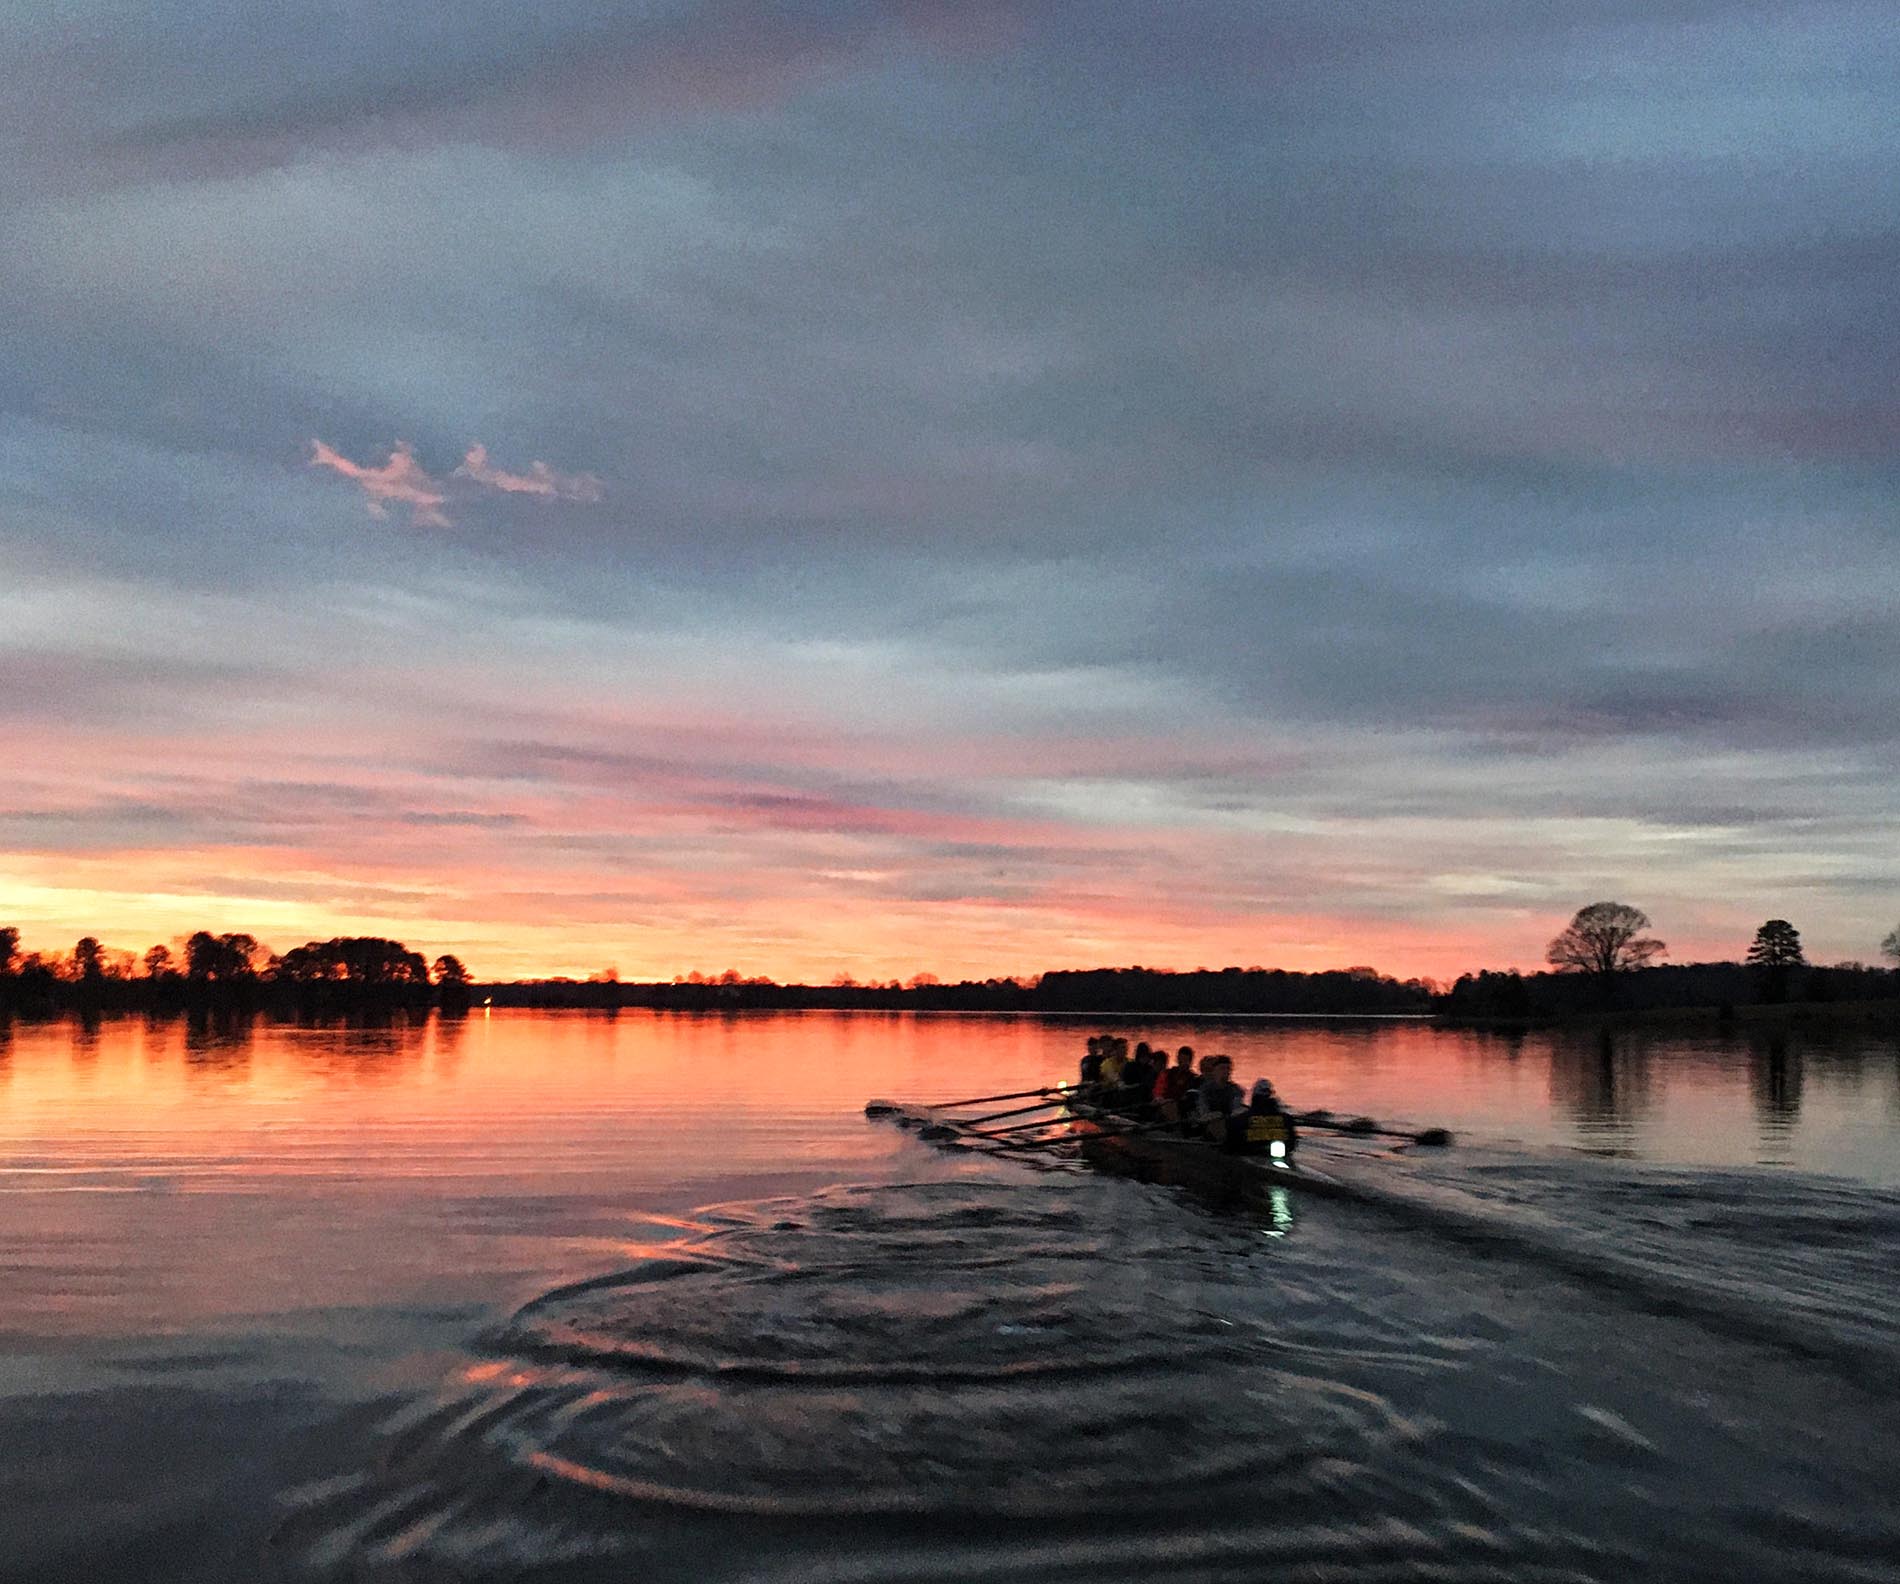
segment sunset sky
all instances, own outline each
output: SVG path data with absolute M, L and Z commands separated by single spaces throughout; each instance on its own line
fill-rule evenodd
M 1890 1 L 1200 0 L 585 0 L 562 6 L 64 0 L 6 8 L 0 82 L 0 915 L 43 951 L 90 930 L 127 949 L 209 925 L 284 946 L 349 931 L 462 954 L 478 974 L 998 975 L 1106 963 L 1379 967 L 1404 975 L 1536 962 L 1574 908 L 1607 897 L 1642 905 L 1677 959 L 1738 955 L 1764 917 L 1792 919 L 1816 959 L 1869 958 L 1900 915 L 1900 39 Z

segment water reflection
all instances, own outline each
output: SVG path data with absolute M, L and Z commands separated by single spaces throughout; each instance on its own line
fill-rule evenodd
M 340 1160 L 345 1139 L 369 1159 L 452 1153 L 482 1170 L 572 1163 L 703 1175 L 729 1161 L 764 1171 L 829 1155 L 846 1162 L 897 1147 L 862 1128 L 861 1105 L 872 1095 L 928 1101 L 971 1092 L 1010 1091 L 1069 1077 L 1089 1021 L 825 1014 L 549 1014 L 512 1011 L 446 1018 L 281 1022 L 260 1016 L 139 1017 L 0 1025 L 0 1156 L 85 1147 L 125 1153 L 238 1148 L 274 1170 L 286 1139 Z M 1152 1042 L 1231 1051 L 1243 1078 L 1266 1074 L 1296 1103 L 1414 1126 L 1444 1125 L 1470 1138 L 1510 1138 L 1665 1159 L 1752 1164 L 1764 1158 L 1889 1181 L 1900 1178 L 1900 1070 L 1894 1039 L 1859 1030 L 1679 1035 L 1655 1028 L 1491 1034 L 1416 1025 L 1141 1021 L 1126 1030 Z
M 186 1063 L 200 1074 L 241 1075 L 249 1068 L 255 1034 L 253 1015 L 243 1012 L 194 1010 L 186 1016 L 183 1033 L 183 1052 Z
M 1791 1050 L 1787 1035 L 1776 1032 L 1757 1044 L 1753 1053 L 1749 1073 L 1750 1089 L 1760 1128 L 1763 1150 L 1775 1159 L 1785 1158 L 1800 1117 L 1804 1071 L 1802 1053 Z
M 1572 1120 L 1579 1143 L 1605 1154 L 1626 1155 L 1635 1153 L 1637 1130 L 1652 1106 L 1652 1063 L 1646 1040 L 1604 1027 L 1592 1036 L 1557 1036 L 1551 1052 L 1551 1091 L 1553 1100 Z

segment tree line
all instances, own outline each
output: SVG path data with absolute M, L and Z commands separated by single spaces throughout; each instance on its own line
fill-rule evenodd
M 1319 972 L 1233 967 L 1182 972 L 1142 967 L 1050 971 L 1038 976 L 942 982 L 929 973 L 868 985 L 842 974 L 827 985 L 780 984 L 768 978 L 694 972 L 667 983 L 622 983 L 611 969 L 587 981 L 559 978 L 486 986 L 485 993 L 497 1005 L 681 1010 L 834 1009 L 1049 1013 L 1119 1012 L 1157 1016 L 1276 1014 L 1438 1015 L 1468 1021 L 1519 1021 L 1597 1010 L 1877 999 L 1900 995 L 1900 975 L 1861 963 L 1809 964 L 1797 929 L 1784 918 L 1764 921 L 1739 962 L 1661 965 L 1666 948 L 1640 909 L 1616 901 L 1582 907 L 1546 948 L 1547 973 L 1484 970 L 1462 976 L 1447 990 L 1427 979 L 1396 979 L 1364 966 Z M 18 928 L 0 926 L 0 1013 L 82 1009 L 162 1010 L 207 1005 L 321 1010 L 467 1008 L 475 991 L 467 968 L 451 953 L 428 960 L 399 941 L 371 936 L 334 937 L 274 953 L 249 934 L 196 931 L 174 946 L 154 945 L 142 954 L 110 950 L 89 934 L 58 955 L 21 950 Z M 1880 943 L 1881 953 L 1900 969 L 1899 924 Z
M 467 1008 L 471 994 L 471 975 L 456 955 L 442 954 L 432 962 L 396 940 L 366 936 L 337 937 L 274 953 L 248 933 L 195 931 L 176 946 L 154 945 L 141 954 L 107 949 L 96 936 L 82 936 L 66 954 L 21 951 L 18 927 L 0 926 L 0 1010 L 30 1011 L 65 1007 L 140 1010 L 210 1004 L 236 1006 L 291 1005 L 301 1008 L 377 1006 Z
M 1439 1001 L 1440 1015 L 1469 1021 L 1521 1021 L 1588 1011 L 1700 1007 L 1733 1008 L 1739 1005 L 1884 999 L 1900 995 L 1900 924 L 1884 937 L 1878 950 L 1894 965 L 1894 972 L 1856 961 L 1821 966 L 1808 962 L 1798 929 L 1786 919 L 1771 918 L 1760 924 L 1740 961 L 1662 966 L 1655 961 L 1667 951 L 1665 943 L 1647 934 L 1651 920 L 1638 908 L 1620 902 L 1598 902 L 1580 909 L 1545 949 L 1549 973 L 1524 975 L 1513 969 L 1463 975 Z
M 925 972 L 905 982 L 862 983 L 845 974 L 824 985 L 783 984 L 729 970 L 717 976 L 695 972 L 668 983 L 624 983 L 607 972 L 586 981 L 557 979 L 484 986 L 496 1006 L 617 1008 L 638 1007 L 685 1011 L 735 1010 L 860 1010 L 1029 1013 L 1108 1012 L 1170 1016 L 1237 1014 L 1429 1014 L 1435 985 L 1423 979 L 1395 980 L 1368 966 L 1312 973 L 1257 967 L 1181 972 L 1135 966 L 945 983 Z

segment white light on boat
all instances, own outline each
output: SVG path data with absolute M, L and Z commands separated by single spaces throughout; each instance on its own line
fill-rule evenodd
M 1269 1143 L 1269 1155 L 1276 1160 L 1285 1160 L 1287 1153 L 1287 1147 L 1284 1141 L 1274 1140 Z

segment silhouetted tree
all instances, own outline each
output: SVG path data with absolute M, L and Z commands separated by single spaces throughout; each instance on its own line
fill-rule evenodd
M 1745 958 L 1755 972 L 1764 1001 L 1777 1002 L 1784 1000 L 1791 970 L 1806 964 L 1798 931 L 1785 919 L 1770 919 L 1760 926 Z
M 270 966 L 269 974 L 274 982 L 294 984 L 309 984 L 339 981 L 345 977 L 345 970 L 331 943 L 311 942 L 285 952 L 276 958 Z
M 71 965 L 73 977 L 84 984 L 96 984 L 105 977 L 105 955 L 103 947 L 97 938 L 85 935 L 76 942 L 71 955 Z
M 0 977 L 9 977 L 14 973 L 18 955 L 19 932 L 16 926 L 0 927 Z
M 437 1003 L 445 1014 L 455 1015 L 466 1012 L 472 1000 L 469 972 L 459 958 L 452 954 L 441 954 L 434 962 L 431 971 L 435 983 Z
M 274 960 L 271 977 L 280 982 L 303 985 L 346 984 L 361 988 L 422 987 L 430 983 L 425 959 L 399 942 L 379 937 L 341 937 L 296 947 Z
M 253 980 L 257 975 L 259 960 L 269 955 L 256 939 L 247 933 L 227 933 L 218 938 L 223 954 L 223 962 L 227 976 L 233 981 Z
M 1882 954 L 1895 964 L 1896 969 L 1900 969 L 1900 925 L 1898 925 L 1882 940 L 1880 949 Z
M 153 980 L 169 978 L 173 972 L 173 962 L 171 950 L 163 944 L 151 946 L 143 955 L 143 964 L 146 978 Z
M 1578 910 L 1564 931 L 1547 944 L 1546 961 L 1558 971 L 1590 975 L 1606 999 L 1613 993 L 1618 974 L 1643 967 L 1667 950 L 1663 941 L 1643 936 L 1640 932 L 1650 927 L 1650 919 L 1639 909 L 1616 902 L 1597 902 Z
M 1785 919 L 1769 919 L 1758 929 L 1746 957 L 1747 963 L 1758 967 L 1787 968 L 1804 965 L 1805 958 L 1798 931 Z
M 217 939 L 209 931 L 199 930 L 189 935 L 185 947 L 187 979 L 195 984 L 209 983 L 214 979 L 219 965 L 219 951 Z
M 1457 980 L 1445 998 L 1444 1013 L 1454 1019 L 1514 1021 L 1527 1020 L 1535 1014 L 1528 987 L 1520 974 L 1514 970 L 1498 972 L 1484 970 L 1474 976 L 1466 973 Z
M 26 1010 L 50 1009 L 56 1005 L 59 986 L 56 965 L 36 952 L 19 953 L 16 948 L 9 958 L 8 971 L 4 986 L 0 986 L 0 1003 Z
M 186 977 L 194 985 L 234 986 L 256 979 L 258 960 L 266 954 L 254 937 L 244 933 L 228 933 L 218 937 L 201 930 L 191 934 L 186 943 Z

